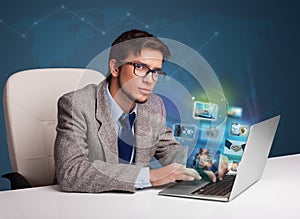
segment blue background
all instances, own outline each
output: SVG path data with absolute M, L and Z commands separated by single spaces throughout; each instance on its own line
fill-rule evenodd
M 299 153 L 300 149 L 297 137 L 299 118 L 298 114 L 299 110 L 299 43 L 300 35 L 298 6 L 297 1 L 262 1 L 256 0 L 234 1 L 186 1 L 179 3 L 172 1 L 109 1 L 104 2 L 96 0 L 88 1 L 73 0 L 69 3 L 55 0 L 47 1 L 17 1 L 1 2 L 0 13 L 0 74 L 1 96 L 6 79 L 12 74 L 25 69 L 51 67 L 86 67 L 92 59 L 102 51 L 108 48 L 114 39 L 123 31 L 134 28 L 146 30 L 160 37 L 176 40 L 189 46 L 197 51 L 206 59 L 217 75 L 222 85 L 227 100 L 230 105 L 243 107 L 245 116 L 251 118 L 253 122 L 278 114 L 282 115 L 279 127 L 270 156 L 276 156 Z M 8 155 L 2 101 L 0 108 L 0 176 L 11 170 Z M 0 190 L 8 189 L 9 185 L 8 181 L 0 178 Z

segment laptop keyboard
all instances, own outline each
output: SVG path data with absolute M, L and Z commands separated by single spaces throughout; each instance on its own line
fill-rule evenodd
M 207 195 L 219 196 L 223 196 L 230 192 L 232 192 L 231 191 L 233 184 L 236 175 L 225 175 L 222 180 L 217 180 L 216 184 L 212 182 L 199 189 L 192 193 L 192 194 Z

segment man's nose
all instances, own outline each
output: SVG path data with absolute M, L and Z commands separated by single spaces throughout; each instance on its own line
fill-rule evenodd
M 154 82 L 152 72 L 149 72 L 143 79 L 144 82 L 147 83 L 152 84 Z

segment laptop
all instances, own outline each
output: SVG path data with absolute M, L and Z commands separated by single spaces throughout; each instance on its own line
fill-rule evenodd
M 227 202 L 232 200 L 260 179 L 262 175 L 278 125 L 280 119 L 280 115 L 266 120 L 251 126 L 249 134 L 240 163 L 236 172 L 230 171 L 226 174 L 224 176 L 222 180 L 218 180 L 214 183 L 210 181 L 208 177 L 202 177 L 202 180 L 176 182 L 169 187 L 159 192 L 159 195 L 190 198 L 208 200 L 220 201 Z

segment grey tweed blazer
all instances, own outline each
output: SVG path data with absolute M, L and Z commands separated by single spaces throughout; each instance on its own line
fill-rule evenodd
M 57 180 L 60 186 L 63 191 L 86 192 L 122 191 L 135 192 L 134 184 L 139 173 L 142 167 L 148 166 L 154 155 L 163 166 L 173 162 L 184 163 L 186 159 L 186 151 L 174 138 L 171 130 L 165 126 L 166 118 L 164 105 L 160 97 L 151 93 L 146 103 L 138 105 L 135 126 L 135 136 L 136 146 L 135 165 L 118 164 L 118 156 L 117 133 L 112 119 L 111 110 L 107 99 L 106 90 L 107 81 L 105 80 L 98 85 L 89 85 L 79 90 L 65 94 L 58 100 L 58 118 L 57 133 L 54 150 L 56 174 Z

